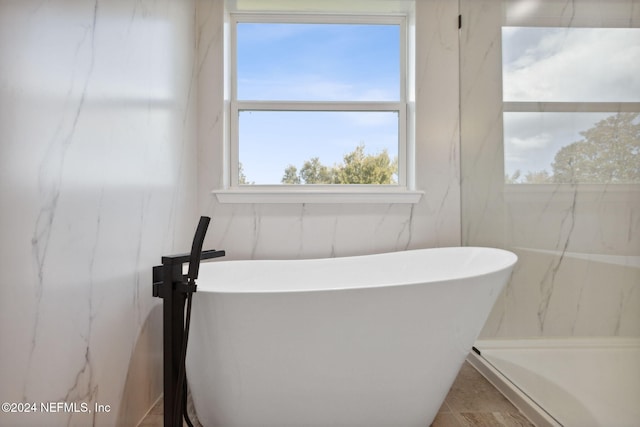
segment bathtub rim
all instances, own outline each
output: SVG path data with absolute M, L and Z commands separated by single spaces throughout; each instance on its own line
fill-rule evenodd
M 202 262 L 200 270 L 202 280 L 198 280 L 198 292 L 210 294 L 230 295 L 235 294 L 271 294 L 352 291 L 403 286 L 413 286 L 434 283 L 446 283 L 473 278 L 480 278 L 513 269 L 517 263 L 518 257 L 515 253 L 506 249 L 484 246 L 447 246 L 449 247 L 422 248 L 335 257 L 314 258 L 258 259 L 229 259 L 221 261 Z M 218 283 L 208 284 L 203 276 L 209 267 L 222 264 L 277 263 L 305 263 L 314 264 L 322 262 L 330 262 L 334 260 L 357 260 L 367 258 L 382 258 L 386 256 L 396 256 L 403 253 L 435 252 L 442 251 L 452 252 L 457 251 L 472 252 L 493 252 L 505 258 L 494 269 L 475 274 L 467 271 L 457 272 L 450 277 L 442 278 L 434 277 L 423 280 L 417 280 L 393 283 L 370 283 L 365 286 L 359 285 L 349 285 L 345 283 L 321 287 L 289 289 L 275 288 L 256 289 L 236 288 L 215 288 Z

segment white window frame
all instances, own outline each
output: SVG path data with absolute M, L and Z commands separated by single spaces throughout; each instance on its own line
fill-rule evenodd
M 247 203 L 417 203 L 423 193 L 414 189 L 414 145 L 411 132 L 412 120 L 409 116 L 408 100 L 409 74 L 408 59 L 409 43 L 408 18 L 406 14 L 341 14 L 319 13 L 278 13 L 232 12 L 229 16 L 229 61 L 228 66 L 229 100 L 229 131 L 226 138 L 227 154 L 226 177 L 227 187 L 223 190 L 214 192 L 220 202 Z M 313 101 L 237 100 L 237 23 L 260 23 L 347 24 L 400 25 L 400 76 L 399 99 L 395 101 Z M 239 185 L 239 115 L 240 111 L 319 111 L 398 112 L 398 183 L 385 185 L 373 184 L 346 184 L 244 185 Z

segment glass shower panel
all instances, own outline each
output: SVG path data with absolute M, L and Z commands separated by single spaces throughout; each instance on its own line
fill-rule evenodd
M 460 11 L 464 19 L 460 35 L 462 244 L 498 246 L 515 252 L 520 257 L 511 280 L 495 306 L 476 345 L 485 360 L 529 396 L 550 396 L 563 404 L 539 409 L 547 418 L 566 426 L 603 425 L 640 419 L 637 405 L 609 403 L 608 395 L 624 394 L 640 400 L 640 291 L 640 12 L 631 1 L 610 1 L 604 9 L 591 0 L 561 1 L 490 1 L 460 0 Z M 613 367 L 605 379 L 601 376 L 603 362 Z M 611 359 L 602 361 L 605 352 Z
M 640 113 L 619 113 L 551 112 L 503 112 L 505 163 L 505 184 L 632 184 L 640 184 Z

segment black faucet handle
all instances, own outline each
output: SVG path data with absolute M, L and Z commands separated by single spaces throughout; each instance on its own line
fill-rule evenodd
M 201 216 L 194 236 L 189 261 L 189 266 L 187 276 L 189 282 L 194 281 L 198 276 L 203 244 L 211 217 Z

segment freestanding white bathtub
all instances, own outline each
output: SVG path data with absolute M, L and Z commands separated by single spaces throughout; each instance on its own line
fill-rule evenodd
M 206 427 L 398 426 L 428 426 L 434 418 L 500 292 L 506 283 L 517 257 L 509 251 L 486 248 L 460 247 L 416 250 L 365 256 L 309 260 L 263 261 L 221 261 L 201 264 L 198 291 L 194 296 L 187 362 L 187 375 L 198 419 Z

